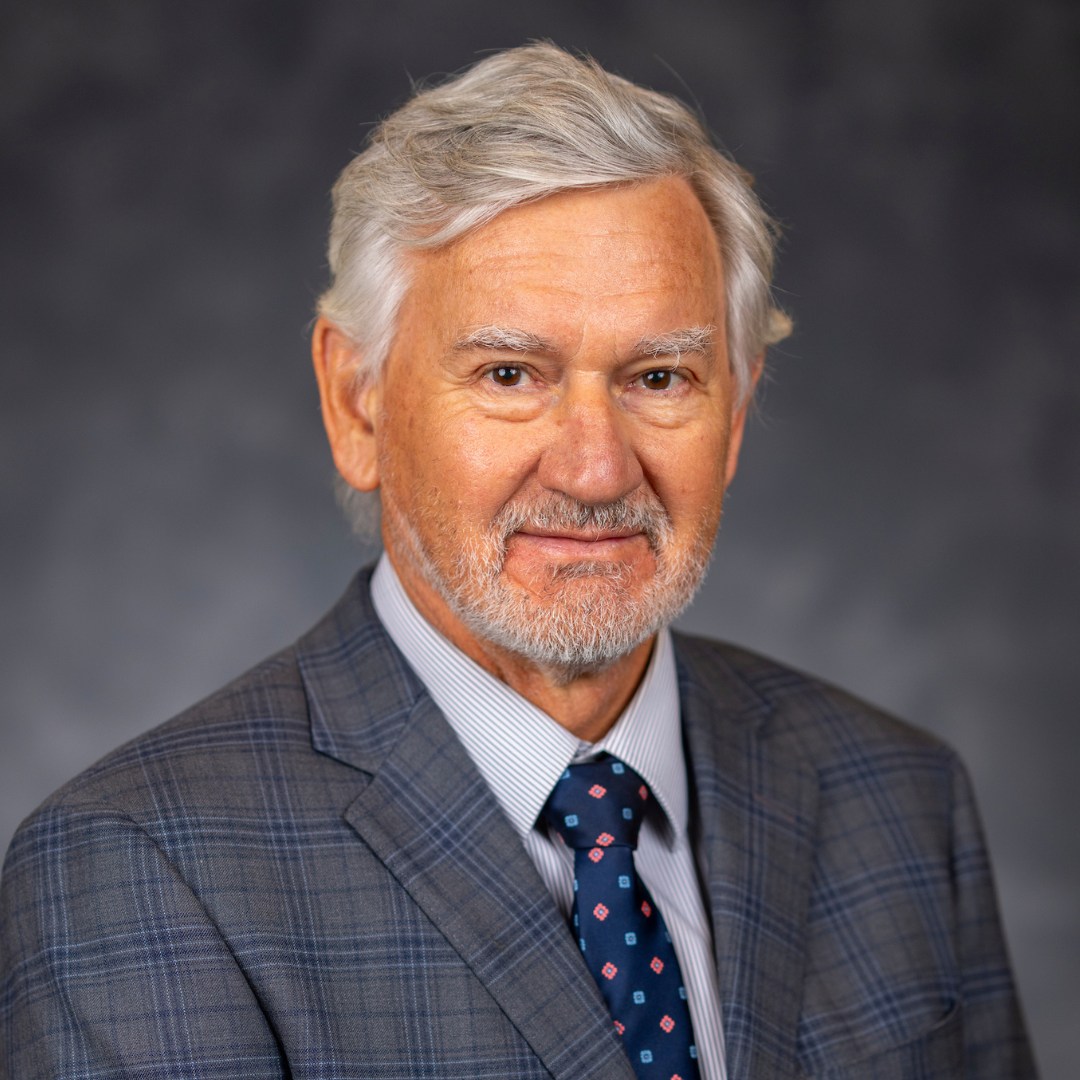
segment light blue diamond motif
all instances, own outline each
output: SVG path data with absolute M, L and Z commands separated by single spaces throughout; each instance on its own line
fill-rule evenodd
M 633 1002 L 640 1005 L 644 1003 L 646 999 L 643 991 L 637 990 L 633 992 Z
M 691 1045 L 689 1048 L 689 1055 L 691 1059 L 695 1059 L 698 1057 L 698 1053 L 697 1049 L 695 1045 Z
M 631 808 L 625 806 L 622 810 L 622 817 L 626 820 L 632 820 L 633 816 L 633 812 Z
M 583 938 L 579 938 L 579 945 L 582 952 L 586 952 L 586 943 Z
M 647 1049 L 640 1051 L 640 1059 L 642 1063 L 648 1064 L 653 1061 L 653 1055 L 651 1051 Z
M 629 889 L 631 886 L 631 878 L 627 875 L 619 875 L 618 880 L 618 886 L 623 889 Z
M 575 927 L 579 926 L 580 922 L 579 914 L 574 912 L 573 919 L 573 924 Z
M 611 767 L 613 773 L 621 775 L 625 772 L 625 766 L 620 762 L 613 762 Z
M 578 879 L 575 878 L 573 882 L 573 888 L 574 892 L 578 892 L 579 886 Z
M 579 817 L 575 814 L 571 814 L 564 817 L 564 822 L 566 826 L 572 828 L 577 826 L 579 822 Z
M 683 1000 L 687 1000 L 687 993 L 685 987 L 681 986 L 678 989 L 678 996 Z
M 624 935 L 625 945 L 631 946 L 636 945 L 637 941 L 636 934 L 633 932 L 628 932 Z
M 570 780 L 570 772 L 568 767 L 563 773 L 560 779 L 563 780 Z

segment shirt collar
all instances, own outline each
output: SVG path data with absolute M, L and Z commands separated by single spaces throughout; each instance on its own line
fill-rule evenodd
M 686 832 L 688 811 L 686 770 L 682 744 L 676 671 L 671 637 L 666 627 L 658 635 L 644 676 L 629 704 L 604 738 L 595 744 L 582 742 L 546 714 L 462 653 L 423 618 L 408 596 L 385 552 L 373 573 L 371 588 L 374 608 L 385 629 L 423 683 L 465 747 L 516 831 L 523 837 L 533 828 L 554 784 L 569 764 L 607 750 L 643 776 L 667 817 L 670 844 Z

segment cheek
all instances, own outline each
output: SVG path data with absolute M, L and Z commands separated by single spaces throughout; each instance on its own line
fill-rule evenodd
M 424 500 L 485 524 L 526 484 L 536 455 L 529 447 L 531 440 L 520 427 L 473 415 L 464 410 L 457 411 L 451 406 L 440 410 L 410 410 L 394 428 L 387 449 L 395 458 L 394 475 L 401 478 L 398 486 L 408 501 Z
M 453 485 L 468 495 L 470 503 L 478 509 L 485 523 L 495 516 L 505 504 L 527 487 L 529 478 L 535 471 L 539 455 L 533 446 L 532 432 L 523 425 L 510 425 L 487 418 L 470 417 L 455 425 L 453 432 L 453 474 Z
M 463 415 L 455 415 L 441 418 L 435 435 L 445 468 L 457 470 L 446 474 L 448 482 L 473 482 L 486 476 L 495 479 L 501 467 L 505 467 L 508 456 L 508 441 L 499 431 L 492 431 L 490 423 Z
M 643 449 L 640 457 L 650 483 L 674 520 L 697 518 L 717 512 L 724 493 L 724 470 L 728 442 L 725 431 L 718 434 L 703 432 L 694 435 L 683 429 L 677 438 L 661 440 Z

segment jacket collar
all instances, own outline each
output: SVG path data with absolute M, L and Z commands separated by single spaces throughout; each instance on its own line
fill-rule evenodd
M 804 979 L 806 924 L 812 870 L 818 791 L 817 774 L 774 729 L 772 706 L 747 673 L 733 664 L 734 651 L 679 636 L 676 640 L 684 730 L 691 775 L 694 838 L 712 915 L 728 1075 L 770 1080 L 796 1075 L 796 1039 Z
M 358 769 L 362 791 L 344 811 L 345 819 L 456 950 L 546 1066 L 559 1080 L 634 1080 L 599 993 L 564 922 L 518 838 L 453 731 L 382 628 L 371 606 L 367 572 L 360 574 L 336 608 L 297 645 L 298 660 L 309 703 L 314 749 Z
M 450 942 L 556 1078 L 634 1078 L 598 992 L 563 921 L 513 829 L 448 724 L 382 628 L 371 606 L 367 572 L 360 573 L 338 605 L 296 647 L 308 699 L 314 749 L 359 770 L 360 792 L 343 816 Z M 692 829 L 712 917 L 729 1075 L 771 1080 L 794 1076 L 817 795 L 817 777 L 795 751 L 772 734 L 768 698 L 714 645 L 676 636 L 681 702 L 691 788 Z M 476 917 L 477 901 L 484 902 L 484 918 Z

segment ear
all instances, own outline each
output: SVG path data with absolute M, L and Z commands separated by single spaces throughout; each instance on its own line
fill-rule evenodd
M 336 325 L 321 316 L 315 324 L 312 340 L 312 357 L 319 390 L 322 415 L 335 464 L 342 477 L 353 487 L 361 491 L 373 491 L 379 484 L 376 439 L 382 381 L 377 377 L 370 377 L 358 383 L 356 374 L 362 363 L 362 357 L 358 348 Z
M 725 488 L 733 481 L 736 471 L 748 413 L 753 400 L 754 391 L 763 371 L 765 353 L 761 352 L 754 360 L 751 371 L 750 383 L 745 400 L 736 406 L 732 417 L 725 470 Z

